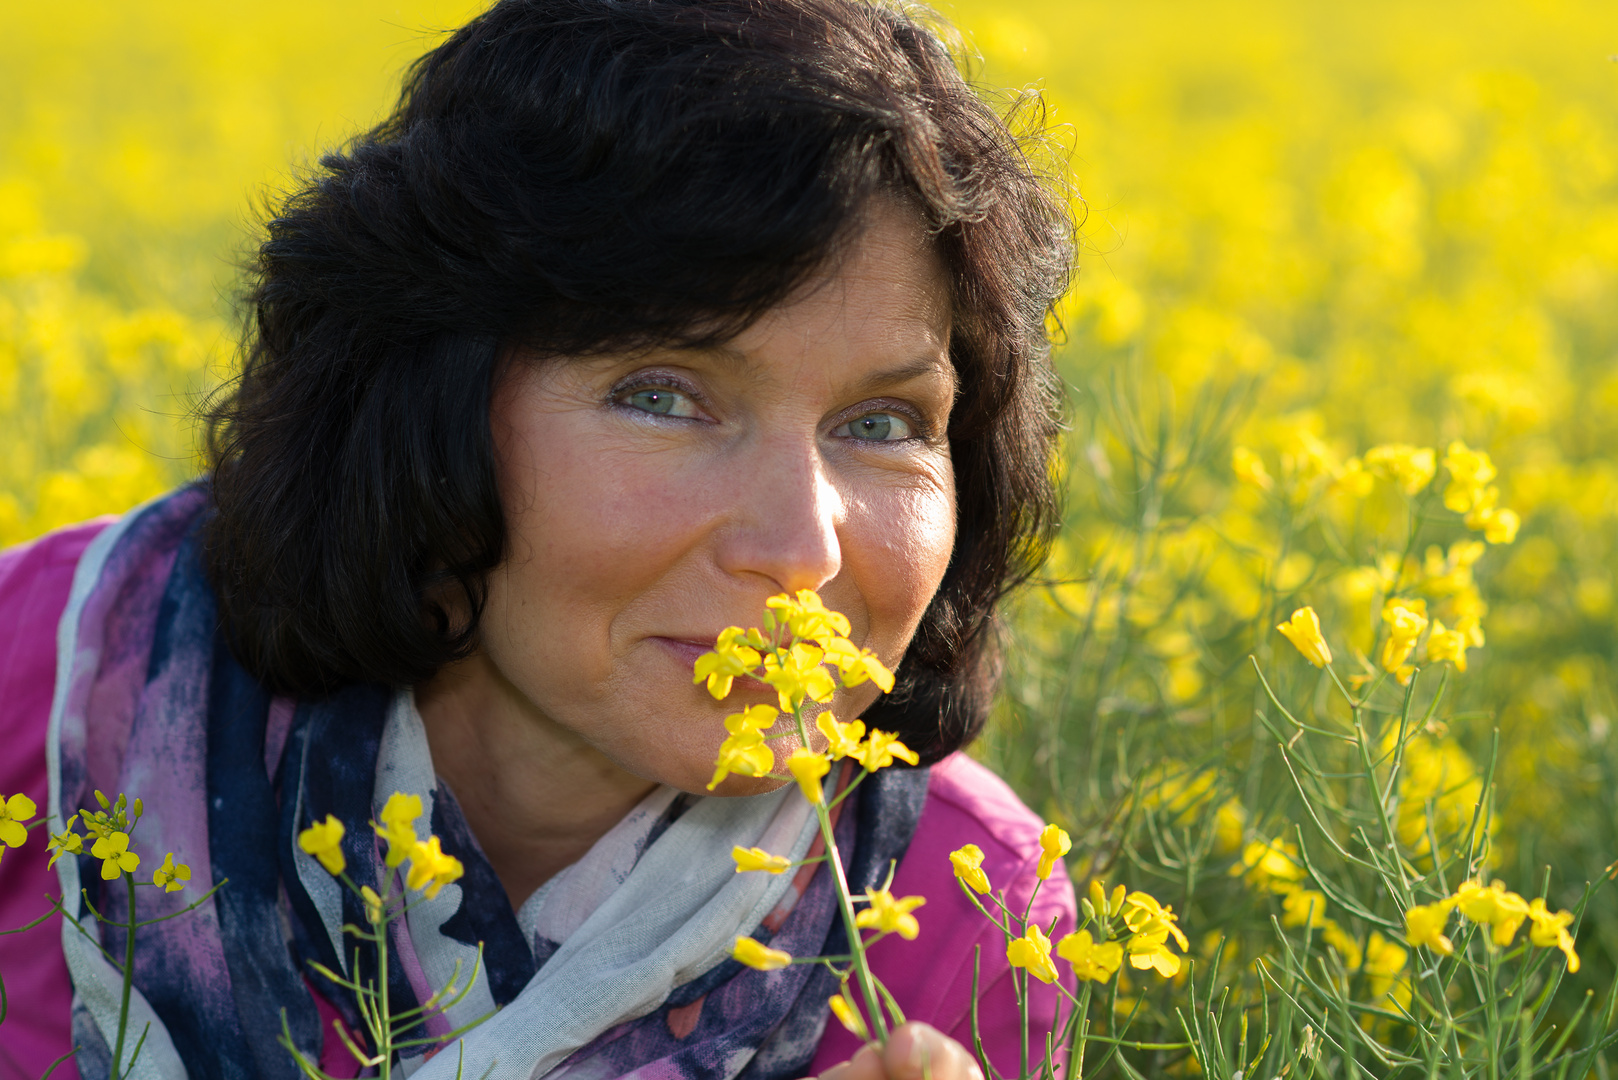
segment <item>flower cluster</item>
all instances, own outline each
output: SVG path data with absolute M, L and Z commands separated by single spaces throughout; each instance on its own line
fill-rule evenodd
M 1398 491 L 1413 498 L 1429 488 L 1441 464 L 1434 448 L 1405 444 L 1381 444 L 1368 449 L 1363 456 L 1339 460 L 1320 437 L 1300 427 L 1288 432 L 1278 455 L 1284 488 L 1293 502 L 1301 502 L 1321 489 L 1364 499 L 1372 493 L 1377 479 L 1389 480 Z M 1454 441 L 1441 461 L 1450 478 L 1444 493 L 1444 506 L 1464 517 L 1469 528 L 1483 532 L 1490 543 L 1511 543 L 1521 520 L 1513 511 L 1497 508 L 1500 490 L 1489 483 L 1497 474 L 1487 452 L 1468 449 L 1463 442 Z M 1231 458 L 1231 469 L 1238 481 L 1267 492 L 1276 490 L 1277 483 L 1261 455 L 1248 446 L 1235 446 Z
M 752 677 L 776 690 L 779 708 L 760 703 L 724 719 L 727 736 L 719 748 L 710 791 L 731 774 L 754 777 L 771 775 L 777 762 L 767 734 L 784 715 L 794 720 L 806 703 L 824 704 L 831 700 L 838 686 L 853 687 L 871 681 L 886 693 L 893 688 L 893 675 L 875 654 L 847 639 L 851 627 L 845 615 L 827 609 L 814 591 L 804 589 L 793 595 L 780 594 L 767 600 L 764 628 L 729 627 L 719 633 L 714 650 L 699 657 L 694 666 L 694 682 L 704 684 L 715 699 L 727 698 L 736 678 Z M 867 736 L 863 720 L 843 723 L 823 710 L 815 722 L 828 747 L 823 753 L 802 746 L 792 754 L 787 767 L 811 803 L 821 800 L 820 782 L 837 759 L 852 758 L 868 771 L 875 771 L 901 759 L 915 765 L 920 759 L 893 734 L 874 730 Z
M 1183 952 L 1189 946 L 1171 909 L 1143 891 L 1130 892 L 1119 884 L 1108 898 L 1100 881 L 1092 881 L 1089 898 L 1083 901 L 1085 925 L 1053 943 L 1040 926 L 1028 924 L 997 895 L 983 866 L 985 854 L 977 844 L 967 844 L 949 854 L 952 869 L 965 894 L 979 910 L 1006 933 L 1008 962 L 1048 984 L 1059 979 L 1052 954 L 1069 962 L 1080 981 L 1105 981 L 1118 971 L 1126 956 L 1134 969 L 1153 969 L 1165 977 L 1177 975 L 1182 960 L 1167 945 L 1171 937 Z M 1040 834 L 1036 879 L 1046 881 L 1071 849 L 1071 838 L 1059 825 L 1047 824 Z M 977 897 L 988 895 L 1000 909 L 999 915 L 991 913 Z M 1095 924 L 1099 938 L 1084 927 Z
M 1481 621 L 1487 611 L 1471 572 L 1487 547 L 1483 541 L 1458 540 L 1446 550 L 1431 545 L 1422 560 L 1387 553 L 1373 565 L 1350 570 L 1342 579 L 1344 592 L 1353 599 L 1381 596 L 1379 647 L 1375 652 L 1377 665 L 1406 685 L 1418 667 L 1411 660 L 1425 635 L 1424 664 L 1447 662 L 1463 673 L 1467 668 L 1467 650 L 1485 644 Z M 1434 449 L 1396 443 L 1374 447 L 1361 458 L 1339 465 L 1319 441 L 1307 432 L 1293 432 L 1292 439 L 1316 448 L 1303 456 L 1316 463 L 1301 472 L 1292 455 L 1281 455 L 1292 476 L 1332 476 L 1332 489 L 1363 497 L 1377 476 L 1388 480 L 1407 497 L 1421 494 L 1433 484 L 1440 462 Z M 1497 471 L 1487 453 L 1452 441 L 1441 462 L 1449 478 L 1443 494 L 1444 505 L 1491 544 L 1513 543 L 1521 520 L 1514 512 L 1498 507 Z M 1334 656 L 1313 606 L 1300 608 L 1276 628 L 1317 668 L 1331 665 Z M 1231 465 L 1238 480 L 1267 489 L 1270 481 L 1262 461 L 1252 450 L 1238 448 Z M 1429 599 L 1443 612 L 1429 612 Z
M 101 861 L 100 875 L 103 880 L 112 881 L 126 874 L 132 875 L 140 866 L 141 856 L 130 847 L 132 834 L 144 812 L 142 800 L 137 798 L 131 801 L 121 792 L 114 801 L 97 789 L 93 794 L 100 808 L 93 811 L 82 811 L 71 816 L 61 832 L 51 835 L 48 845 L 51 854 L 47 865 L 52 867 L 65 854 L 79 855 L 84 853 L 86 840 L 90 841 L 89 855 Z M 154 873 L 152 884 L 168 892 L 181 890 L 192 875 L 189 865 L 175 863 L 173 853 L 167 853 L 163 862 Z M 74 827 L 82 824 L 84 834 L 77 833 Z
M 718 635 L 714 650 L 699 657 L 694 667 L 694 682 L 705 683 L 710 694 L 720 700 L 728 696 L 736 678 L 751 677 L 775 689 L 779 707 L 758 703 L 724 719 L 727 736 L 720 745 L 710 791 L 729 775 L 762 776 L 774 774 L 776 759 L 770 740 L 796 735 L 800 744 L 787 758 L 786 771 L 818 815 L 828 858 L 840 859 L 831 829 L 824 781 L 835 763 L 848 758 L 867 775 L 901 761 L 916 765 L 920 758 L 892 733 L 867 729 L 862 719 L 842 723 L 828 709 L 817 712 L 812 731 L 805 718 L 806 705 L 829 703 L 839 686 L 852 687 L 870 681 L 886 692 L 894 686 L 891 671 L 870 651 L 849 642 L 850 622 L 840 613 L 829 610 L 812 590 L 767 599 L 763 628 L 728 627 Z M 849 897 L 840 876 L 835 879 L 844 905 L 854 955 L 848 969 L 840 971 L 842 987 L 828 1004 L 841 1023 L 864 1039 L 873 1030 L 848 989 L 851 978 L 860 981 L 869 1007 L 876 1009 L 876 981 L 862 962 L 865 948 L 889 933 L 914 941 L 921 931 L 914 911 L 926 902 L 921 896 L 896 897 L 886 886 Z M 744 935 L 733 942 L 732 958 L 749 967 L 770 972 L 795 962 L 820 962 L 821 958 L 799 958 Z M 732 854 L 738 872 L 781 874 L 801 864 L 758 848 L 734 847 Z M 784 718 L 794 730 L 768 735 Z M 879 1034 L 886 1029 L 874 1010 L 872 1016 Z
M 1418 667 L 1408 662 L 1424 633 L 1427 637 L 1424 653 L 1424 663 L 1450 662 L 1461 673 L 1467 670 L 1467 650 L 1485 644 L 1481 626 L 1476 616 L 1464 616 L 1454 628 L 1446 627 L 1442 621 L 1429 620 L 1425 599 L 1393 597 L 1385 601 L 1381 611 L 1381 620 L 1385 626 L 1385 636 L 1378 657 L 1379 664 L 1402 684 L 1408 684 Z M 1295 610 L 1290 619 L 1276 627 L 1312 665 L 1323 668 L 1333 663 L 1333 653 L 1323 634 L 1318 614 L 1308 606 Z
M 381 822 L 371 821 L 372 829 L 386 844 L 385 864 L 391 870 L 410 862 L 405 879 L 406 888 L 422 892 L 427 899 L 434 899 L 442 888 L 464 876 L 464 866 L 458 859 L 443 852 L 439 838 L 430 834 L 425 840 L 419 839 L 414 825 L 423 812 L 420 796 L 394 792 L 387 800 L 380 814 Z M 325 819 L 313 823 L 298 834 L 298 844 L 304 852 L 316 858 L 332 876 L 341 876 L 348 865 L 341 845 L 347 829 L 335 815 L 328 814 Z M 380 922 L 384 901 L 368 884 L 360 890 L 372 923 Z
M 1502 881 L 1494 880 L 1487 887 L 1476 881 L 1464 881 L 1452 895 L 1429 903 L 1409 907 L 1405 913 L 1407 941 L 1413 946 L 1422 946 L 1444 955 L 1452 955 L 1455 950 L 1454 941 L 1444 933 L 1450 912 L 1456 911 L 1469 922 L 1488 929 L 1487 941 L 1493 947 L 1502 948 L 1510 945 L 1524 922 L 1530 922 L 1529 942 L 1538 948 L 1558 948 L 1564 953 L 1568 972 L 1577 972 L 1581 964 L 1568 929 L 1574 918 L 1571 912 L 1550 910 L 1542 897 L 1527 901 L 1520 895 L 1507 889 Z

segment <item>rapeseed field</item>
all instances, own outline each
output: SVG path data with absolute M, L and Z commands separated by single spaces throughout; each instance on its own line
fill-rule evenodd
M 1113 985 L 1112 1016 L 1137 1044 L 1090 1057 L 1100 1075 L 1609 1075 L 1599 1044 L 1614 1027 L 1618 899 L 1607 880 L 1618 857 L 1618 620 L 1618 20 L 1604 2 L 1413 2 L 964 0 L 938 9 L 959 24 L 970 69 L 1030 134 L 1029 152 L 1069 191 L 1081 228 L 1080 274 L 1060 313 L 1058 363 L 1070 390 L 1066 523 L 1039 585 L 1019 598 L 1006 629 L 1012 659 L 996 725 L 978 749 L 1039 812 L 1072 832 L 1075 883 L 1125 879 L 1173 904 L 1192 947 L 1172 979 L 1130 968 Z M 233 289 L 256 222 L 295 170 L 380 115 L 405 63 L 478 8 L 468 3 L 97 3 L 16 6 L 0 44 L 0 546 L 144 500 L 195 474 L 194 403 L 231 372 L 238 321 Z M 1577 913 L 1565 951 L 1523 896 Z

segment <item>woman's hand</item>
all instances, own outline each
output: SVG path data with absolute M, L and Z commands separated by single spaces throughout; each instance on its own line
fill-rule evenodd
M 862 1047 L 849 1061 L 833 1067 L 821 1075 L 820 1080 L 983 1080 L 983 1074 L 973 1057 L 962 1044 L 925 1023 L 911 1022 L 897 1029 L 884 1049 L 873 1045 Z

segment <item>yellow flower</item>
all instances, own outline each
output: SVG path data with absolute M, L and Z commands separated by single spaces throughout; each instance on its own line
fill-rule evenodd
M 1163 977 L 1171 977 L 1179 972 L 1181 960 L 1167 948 L 1167 939 L 1171 934 L 1183 952 L 1189 947 L 1185 936 L 1176 924 L 1177 918 L 1172 912 L 1172 907 L 1162 905 L 1150 895 L 1136 890 L 1125 897 L 1123 917 L 1126 925 L 1134 935 L 1124 945 L 1132 967 L 1142 970 L 1153 968 Z
M 1103 982 L 1111 978 L 1121 965 L 1123 958 L 1123 947 L 1117 942 L 1094 942 L 1088 930 L 1082 930 L 1064 936 L 1056 947 L 1057 954 L 1071 964 L 1078 979 L 1086 981 Z
M 722 742 L 716 762 L 716 771 L 707 789 L 712 790 L 731 772 L 746 776 L 765 776 L 774 768 L 774 753 L 757 729 L 745 728 Z
M 844 686 L 851 687 L 859 685 L 868 680 L 873 681 L 884 693 L 892 691 L 894 678 L 891 672 L 874 653 L 867 649 L 857 647 L 845 638 L 833 637 L 825 642 L 825 661 L 838 667 Z
M 1320 928 L 1325 920 L 1326 901 L 1324 895 L 1318 891 L 1299 888 L 1284 895 L 1282 899 L 1284 914 L 1281 920 L 1283 926 L 1308 926 L 1312 928 Z
M 1321 632 L 1319 618 L 1312 607 L 1306 606 L 1295 611 L 1288 622 L 1280 624 L 1277 628 L 1298 650 L 1308 661 L 1318 668 L 1331 663 L 1333 658 L 1331 651 Z
M 919 935 L 919 923 L 911 912 L 925 904 L 925 898 L 920 896 L 895 898 L 888 889 L 872 890 L 868 889 L 864 895 L 869 904 L 856 915 L 856 926 L 860 928 L 874 928 L 885 933 L 897 933 L 907 940 L 913 940 Z
M 28 830 L 23 823 L 34 816 L 37 809 L 35 803 L 25 794 L 17 793 L 8 798 L 0 797 L 0 843 L 13 848 L 21 846 L 26 839 Z
M 1397 943 L 1384 938 L 1378 931 L 1372 931 L 1367 942 L 1363 971 L 1367 974 L 1371 993 L 1374 998 L 1379 998 L 1393 993 L 1399 981 L 1398 974 L 1404 970 L 1408 957 L 1407 951 Z M 1407 992 L 1395 995 L 1408 1001 Z
M 791 859 L 771 854 L 758 847 L 746 848 L 735 846 L 732 853 L 737 872 L 762 871 L 777 875 L 792 867 Z
M 868 1030 L 858 1010 L 849 998 L 846 986 L 842 992 L 829 998 L 829 1005 L 832 1012 L 845 1028 L 861 1040 L 869 1040 Z
M 1464 514 L 1472 510 L 1482 496 L 1486 487 L 1498 474 L 1487 452 L 1468 449 L 1463 442 L 1455 440 L 1447 448 L 1443 463 L 1451 478 L 1444 495 L 1444 504 L 1450 511 Z
M 1363 461 L 1358 456 L 1347 460 L 1334 478 L 1332 485 L 1333 489 L 1361 498 L 1369 495 L 1374 488 L 1374 476 L 1365 469 Z
M 128 850 L 129 838 L 126 832 L 114 831 L 97 839 L 92 847 L 91 856 L 103 860 L 101 871 L 101 879 L 110 881 L 118 878 L 121 872 L 132 873 L 137 869 L 140 861 L 139 855 Z
M 1168 949 L 1166 942 L 1168 933 L 1165 929 L 1152 933 L 1137 933 L 1126 941 L 1125 948 L 1131 966 L 1140 970 L 1155 969 L 1163 978 L 1171 978 L 1180 971 L 1181 958 Z
M 1567 971 L 1575 973 L 1580 969 L 1580 960 L 1574 948 L 1574 940 L 1567 930 L 1573 919 L 1572 913 L 1567 911 L 1552 913 L 1541 898 L 1535 898 L 1530 902 L 1528 915 L 1531 922 L 1529 937 L 1532 944 L 1539 947 L 1556 947 L 1563 951 L 1567 962 Z
M 892 765 L 896 757 L 914 766 L 919 763 L 919 756 L 911 750 L 894 734 L 873 729 L 866 741 L 851 755 L 870 773 Z
M 762 971 L 771 971 L 786 967 L 792 962 L 792 957 L 789 953 L 768 947 L 751 937 L 738 937 L 733 947 L 732 956 L 746 966 Z
M 862 720 L 857 719 L 846 724 L 838 722 L 831 712 L 827 711 L 819 714 L 816 720 L 816 727 L 828 740 L 827 752 L 831 755 L 832 760 L 837 760 L 854 755 L 858 752 L 866 730 Z
M 163 864 L 154 872 L 153 884 L 167 892 L 179 891 L 184 888 L 184 883 L 191 879 L 191 870 L 187 864 L 175 864 L 173 853 L 166 853 Z
M 771 728 L 776 722 L 780 715 L 778 710 L 766 704 L 757 704 L 746 709 L 740 713 L 727 716 L 724 721 L 725 728 L 731 735 L 740 735 L 743 731 L 750 730 L 761 733 Z
M 332 814 L 328 814 L 324 821 L 315 823 L 299 833 L 298 842 L 301 849 L 316 858 L 327 871 L 334 876 L 342 873 L 347 865 L 341 845 L 345 832 L 344 824 Z
M 992 887 L 982 865 L 984 853 L 977 845 L 969 843 L 951 853 L 949 857 L 956 877 L 976 892 L 982 894 L 988 893 Z
M 1372 931 L 1368 940 L 1364 964 L 1364 969 L 1369 973 L 1386 976 L 1395 975 L 1404 969 L 1408 956 L 1406 950 L 1396 943 L 1385 938 L 1378 932 Z
M 1430 904 L 1411 906 L 1406 913 L 1406 941 L 1413 946 L 1426 946 L 1444 955 L 1453 955 L 1453 942 L 1442 932 L 1454 900 L 1442 900 Z
M 1447 660 L 1453 663 L 1457 670 L 1464 673 L 1466 669 L 1466 650 L 1469 643 L 1469 635 L 1460 629 L 1448 630 L 1441 621 L 1434 619 L 1426 647 L 1426 660 L 1431 663 Z
M 1037 925 L 1030 925 L 1025 935 L 1010 942 L 1007 947 L 1007 959 L 1012 966 L 1025 969 L 1036 978 L 1047 984 L 1054 983 L 1058 977 L 1058 973 L 1051 959 L 1051 943 Z
M 389 850 L 385 860 L 387 867 L 397 868 L 409 857 L 417 841 L 414 824 L 423 811 L 420 796 L 406 794 L 395 791 L 388 799 L 381 813 L 382 825 L 378 826 L 373 820 L 372 826 L 378 836 L 384 838 L 389 843 Z
M 1306 875 L 1296 845 L 1282 839 L 1272 841 L 1256 840 L 1248 843 L 1243 849 L 1240 861 L 1229 870 L 1231 876 L 1245 876 L 1250 886 L 1280 893 L 1288 892 Z
M 1455 895 L 1456 907 L 1469 921 L 1492 927 L 1491 939 L 1497 947 L 1509 945 L 1518 929 L 1529 914 L 1529 905 L 1520 895 L 1506 890 L 1502 882 L 1496 881 L 1485 887 L 1476 882 L 1467 881 L 1460 884 Z
M 456 857 L 443 853 L 438 836 L 429 836 L 428 841 L 415 843 L 411 853 L 411 867 L 405 884 L 411 889 L 423 889 L 427 899 L 435 898 L 443 886 L 459 879 L 464 873 L 464 866 Z
M 793 712 L 806 700 L 828 702 L 837 688 L 832 676 L 822 665 L 825 653 L 815 646 L 799 642 L 787 650 L 769 653 L 765 658 L 762 680 L 777 690 L 781 711 Z
M 830 763 L 824 755 L 800 746 L 789 757 L 787 767 L 797 782 L 805 798 L 812 803 L 821 803 L 824 798 L 822 780 L 830 771 Z
M 82 823 L 86 831 L 86 839 L 90 836 L 104 836 L 115 830 L 112 821 L 105 812 L 96 811 L 83 813 Z
M 1436 471 L 1436 454 L 1432 448 L 1419 448 L 1405 444 L 1390 444 L 1374 447 L 1364 454 L 1364 463 L 1372 472 L 1397 482 L 1407 495 L 1415 495 L 1430 483 Z
M 1356 939 L 1348 935 L 1335 920 L 1326 917 L 1321 928 L 1321 937 L 1326 944 L 1336 950 L 1346 967 L 1350 970 L 1358 969 L 1362 961 L 1362 951 Z M 1380 935 L 1375 936 L 1380 941 Z
M 725 628 L 718 636 L 715 650 L 701 655 L 694 664 L 694 683 L 706 682 L 709 693 L 717 700 L 721 700 L 729 694 L 734 678 L 752 673 L 762 661 L 760 653 L 743 641 L 747 633 L 737 626 Z
M 1237 797 L 1231 797 L 1221 804 L 1215 812 L 1214 831 L 1215 838 L 1214 849 L 1220 854 L 1228 854 L 1240 849 L 1247 818 L 1246 810 Z
M 1056 864 L 1071 848 L 1071 840 L 1068 834 L 1055 824 L 1047 824 L 1042 831 L 1039 838 L 1041 853 L 1036 870 L 1036 876 L 1041 880 L 1048 879 Z
M 1483 531 L 1486 542 L 1493 544 L 1513 544 L 1520 527 L 1521 521 L 1519 515 L 1513 510 L 1489 506 L 1480 508 L 1467 515 L 1465 522 L 1469 528 Z
M 65 828 L 62 832 L 51 836 L 46 849 L 51 852 L 46 869 L 52 869 L 56 861 L 64 854 L 81 854 L 83 850 L 83 837 L 73 831 L 73 826 L 80 816 L 76 813 L 69 818 Z
M 1428 624 L 1425 601 L 1417 599 L 1390 598 L 1384 604 L 1381 617 L 1389 629 L 1379 660 L 1386 671 L 1396 671 L 1401 668 Z
M 383 917 L 383 906 L 381 898 L 369 885 L 361 886 L 361 896 L 367 919 L 373 925 L 381 924 Z
M 840 613 L 826 609 L 817 593 L 807 589 L 798 591 L 795 595 L 781 594 L 767 599 L 766 605 L 795 638 L 809 640 L 825 645 L 831 638 L 848 634 L 851 628 L 848 619 Z
M 1267 492 L 1273 488 L 1273 481 L 1262 460 L 1256 453 L 1246 447 L 1236 446 L 1232 453 L 1232 468 L 1236 478 Z
M 1139 890 L 1126 894 L 1123 914 L 1126 925 L 1135 933 L 1156 932 L 1156 924 L 1161 923 L 1167 926 L 1183 950 L 1189 947 L 1186 938 L 1177 926 L 1177 917 L 1173 914 L 1171 905 L 1162 905 L 1151 895 Z

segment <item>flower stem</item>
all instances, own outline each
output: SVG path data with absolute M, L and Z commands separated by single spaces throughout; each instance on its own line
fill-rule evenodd
M 126 1035 L 132 987 L 135 943 L 135 935 L 137 927 L 135 885 L 134 875 L 126 870 L 123 874 L 128 894 L 125 952 L 122 979 L 121 1002 L 118 1026 L 112 1063 L 111 1080 L 118 1080 L 124 1074 L 122 1056 Z
M 835 841 L 828 807 L 824 796 L 813 804 L 849 942 L 854 972 L 880 1044 L 886 1045 L 890 1034 L 874 978 L 869 968 L 839 850 Z M 807 747 L 811 745 L 801 706 L 794 710 L 794 718 L 802 745 Z
M 379 1042 L 378 1052 L 381 1057 L 379 1077 L 383 1080 L 390 1080 L 393 1054 L 393 1026 L 389 998 L 388 944 L 389 926 L 395 916 L 390 914 L 376 928 L 378 966 L 377 979 L 378 990 Z M 390 879 L 388 892 L 383 899 L 385 912 L 391 907 L 393 881 Z
M 1083 1080 L 1083 1061 L 1088 1033 L 1088 1010 L 1090 1005 L 1092 989 L 1092 983 L 1086 980 L 1077 1008 L 1077 1014 L 1071 1028 L 1068 1057 L 1066 1065 L 1066 1080 Z
M 1026 972 L 1021 973 L 1020 979 L 1018 969 L 1014 967 L 1010 972 L 1018 1006 L 1020 1038 L 1019 1051 L 1020 1077 L 1029 1077 L 1030 1043 L 1028 1000 L 1030 981 Z

